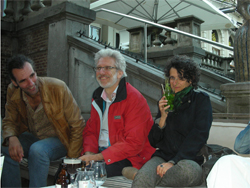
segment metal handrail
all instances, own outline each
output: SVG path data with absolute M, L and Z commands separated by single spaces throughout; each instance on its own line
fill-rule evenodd
M 229 50 L 233 51 L 233 47 L 228 46 L 223 44 L 206 39 L 189 33 L 175 29 L 174 29 L 170 27 L 164 26 L 160 24 L 156 23 L 146 20 L 132 16 L 121 13 L 106 9 L 102 8 L 98 9 L 95 11 L 97 12 L 103 11 L 118 15 L 126 17 L 136 21 L 143 22 L 145 24 L 149 24 L 160 28 L 165 29 L 169 31 L 184 35 L 189 37 L 197 39 L 201 41 L 215 45 L 226 49 Z M 145 26 L 144 29 L 145 31 Z

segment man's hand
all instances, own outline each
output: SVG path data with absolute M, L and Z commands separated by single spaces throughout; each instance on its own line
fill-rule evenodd
M 22 146 L 19 141 L 17 137 L 16 136 L 13 136 L 9 137 L 9 151 L 10 157 L 14 160 L 18 162 L 22 162 L 21 161 L 24 156 L 24 154 Z
M 96 153 L 90 152 L 85 152 L 85 155 L 94 155 Z
M 103 160 L 104 159 L 102 154 L 101 153 L 95 154 L 91 152 L 86 152 L 85 155 L 84 155 L 78 158 L 80 159 L 81 159 L 81 160 L 86 162 L 86 166 L 87 165 L 91 162 L 90 161 L 94 160 L 95 161 Z
M 162 179 L 163 176 L 166 172 L 168 170 L 173 166 L 175 166 L 171 163 L 163 163 L 157 166 L 157 173 Z

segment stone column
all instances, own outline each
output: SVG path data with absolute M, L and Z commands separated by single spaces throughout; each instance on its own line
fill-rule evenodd
M 175 19 L 176 24 L 177 22 L 177 26 L 178 30 L 180 30 L 194 35 L 201 36 L 201 31 L 200 27 L 201 25 L 204 21 L 194 16 L 186 16 L 188 17 L 184 17 Z M 183 35 L 178 34 L 180 35 L 178 35 L 177 43 L 179 47 L 188 46 L 192 46 L 201 47 L 201 44 L 199 40 Z
M 184 55 L 184 54 L 187 55 L 193 59 L 197 64 L 201 64 L 202 60 L 202 59 L 205 55 L 205 51 L 201 48 L 201 44 L 199 40 L 189 37 L 184 35 L 178 34 L 177 43 L 177 47 L 175 53 L 175 54 Z M 180 30 L 194 35 L 201 36 L 201 25 L 204 21 L 194 16 L 186 16 L 188 17 L 184 17 L 175 19 L 175 22 L 177 23 L 177 27 L 179 31 Z
M 68 53 L 69 47 L 67 39 L 67 35 L 74 36 L 78 36 L 77 33 L 78 31 L 82 30 L 87 37 L 89 33 L 89 24 L 95 20 L 96 15 L 95 11 L 89 9 L 67 1 L 51 6 L 46 19 L 49 23 L 49 31 L 48 50 L 48 54 L 47 75 L 49 76 L 58 78 L 64 81 L 68 84 L 69 82 L 69 60 Z
M 129 46 L 129 51 L 136 53 L 144 54 L 144 28 L 142 27 L 138 27 L 134 28 L 131 28 L 126 30 L 130 33 L 129 41 L 130 39 Z
M 250 8 L 250 4 L 249 0 L 238 0 L 237 10 L 243 17 L 245 22 L 236 32 L 234 41 L 234 51 L 235 73 L 235 81 L 238 82 L 250 81 L 250 30 L 250 11 L 249 13 Z
M 239 83 L 222 84 L 220 88 L 222 92 L 222 94 L 226 97 L 226 101 L 227 107 L 226 106 L 227 113 L 246 113 L 250 114 L 250 82 L 237 82 Z

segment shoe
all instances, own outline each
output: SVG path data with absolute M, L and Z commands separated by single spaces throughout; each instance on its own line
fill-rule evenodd
M 138 169 L 133 167 L 124 167 L 122 171 L 122 175 L 128 179 L 133 180 L 138 171 Z

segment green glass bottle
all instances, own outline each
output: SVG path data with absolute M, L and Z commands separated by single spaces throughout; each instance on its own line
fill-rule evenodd
M 173 92 L 169 83 L 169 79 L 167 77 L 165 80 L 165 96 L 166 100 L 168 100 L 167 104 L 171 106 L 165 111 L 171 112 L 174 111 L 174 99 L 175 95 L 174 97 L 174 92 Z

